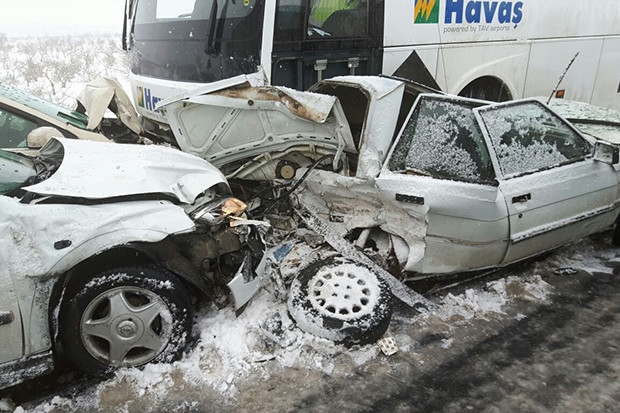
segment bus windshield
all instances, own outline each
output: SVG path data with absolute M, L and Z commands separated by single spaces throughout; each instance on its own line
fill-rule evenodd
M 138 75 L 176 81 L 206 83 L 242 74 L 254 73 L 259 66 L 259 56 L 262 34 L 264 0 L 133 0 L 130 17 L 133 21 L 130 34 L 131 72 Z

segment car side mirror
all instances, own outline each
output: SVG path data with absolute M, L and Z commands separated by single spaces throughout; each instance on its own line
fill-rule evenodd
M 617 165 L 620 161 L 620 152 L 618 146 L 616 146 L 606 142 L 599 141 L 595 143 L 594 152 L 593 156 L 594 160 L 610 164 L 611 165 Z
M 52 137 L 64 137 L 60 131 L 55 128 L 47 126 L 42 126 L 44 127 L 39 127 L 31 131 L 28 135 L 26 140 L 28 149 L 39 149 L 43 147 Z

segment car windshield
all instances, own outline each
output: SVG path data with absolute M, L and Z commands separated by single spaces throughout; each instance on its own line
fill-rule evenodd
M 2 150 L 0 150 L 0 194 L 3 195 L 7 194 L 21 187 L 31 179 L 37 175 L 36 167 L 32 159 L 22 155 Z

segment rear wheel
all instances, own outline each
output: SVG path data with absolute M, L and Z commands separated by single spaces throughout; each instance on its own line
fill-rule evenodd
M 386 282 L 380 278 L 369 268 L 363 265 L 349 260 L 333 258 L 316 262 L 302 270 L 291 285 L 288 303 L 289 312 L 300 328 L 307 332 L 348 346 L 373 343 L 383 336 L 389 325 L 392 312 L 392 301 L 391 292 Z
M 185 348 L 191 333 L 193 318 L 191 298 L 186 286 L 170 273 L 154 267 L 133 267 L 106 271 L 71 286 L 66 292 L 60 308 L 59 319 L 60 339 L 66 354 L 77 367 L 87 373 L 94 374 L 118 367 L 136 367 L 151 362 L 170 362 L 180 357 Z

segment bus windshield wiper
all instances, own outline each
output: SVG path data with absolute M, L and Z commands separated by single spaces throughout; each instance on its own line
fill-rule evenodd
M 226 19 L 229 1 L 235 4 L 236 0 L 225 0 L 222 12 L 220 18 L 217 18 L 218 4 L 217 0 L 216 0 L 213 7 L 212 7 L 210 19 L 211 21 L 209 31 L 208 47 L 205 52 L 213 56 L 218 56 L 221 52 L 221 41 L 223 34 L 224 24 Z
M 209 20 L 209 28 L 206 40 L 205 49 L 204 51 L 206 54 L 215 55 L 215 43 L 216 23 L 218 11 L 218 0 L 214 0 L 210 13 Z

